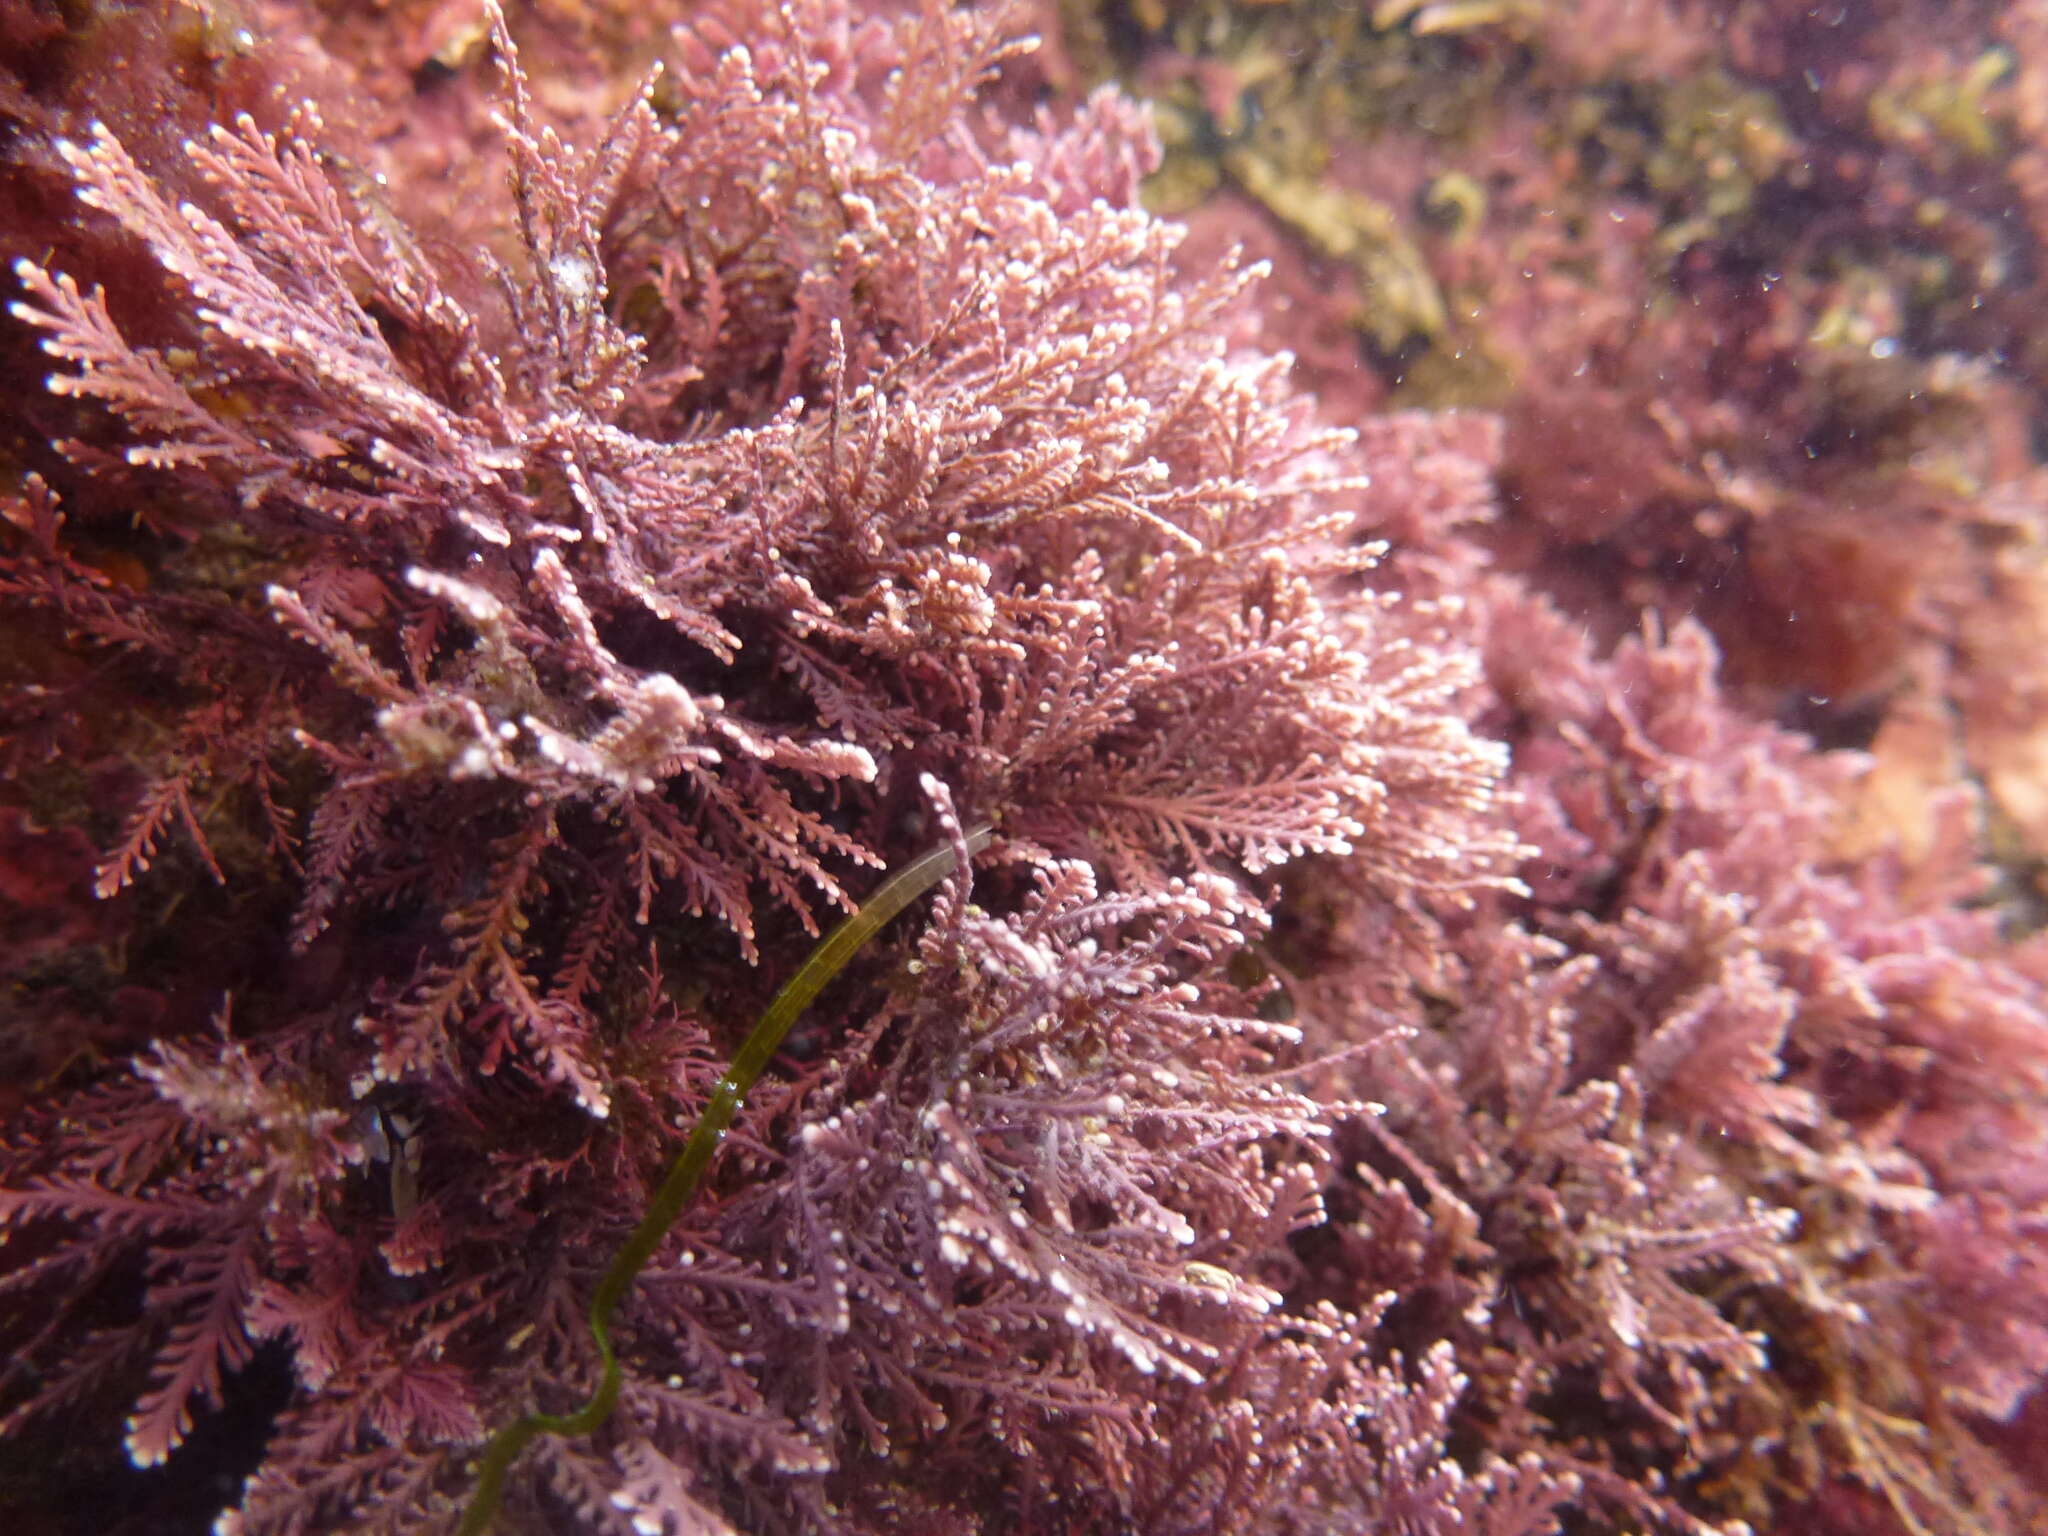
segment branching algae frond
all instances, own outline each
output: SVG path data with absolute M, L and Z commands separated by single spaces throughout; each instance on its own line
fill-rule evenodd
M 540 1434 L 587 1435 L 603 1425 L 617 1403 L 623 1378 L 609 1331 L 616 1307 L 696 1191 L 719 1144 L 752 1087 L 775 1054 L 793 1022 L 862 946 L 911 904 L 954 870 L 962 845 L 970 856 L 988 846 L 992 828 L 985 823 L 968 831 L 962 843 L 942 842 L 890 875 L 868 900 L 820 941 L 802 965 L 774 996 L 712 1091 L 690 1135 L 646 1211 L 599 1282 L 589 1306 L 588 1322 L 603 1365 L 600 1382 L 584 1406 L 568 1414 L 528 1414 L 497 1432 L 481 1457 L 477 1487 L 458 1530 L 460 1536 L 483 1536 L 498 1510 L 505 1478 L 522 1451 Z

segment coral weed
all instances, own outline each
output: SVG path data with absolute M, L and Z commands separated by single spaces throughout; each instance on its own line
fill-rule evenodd
M 1353 1385 L 1288 1410 L 1331 1435 L 1350 1392 L 1389 1393 L 1342 1318 L 1300 1333 L 1254 1273 L 1316 1208 L 1322 1111 L 1276 1071 L 1297 1043 L 1227 966 L 1265 921 L 1264 873 L 1310 853 L 1342 854 L 1388 900 L 1458 900 L 1503 879 L 1513 840 L 1489 815 L 1502 757 L 1458 718 L 1476 667 L 1434 607 L 1375 592 L 1346 504 L 1363 481 L 1350 436 L 1318 425 L 1275 362 L 1233 346 L 1252 272 L 1177 273 L 1176 232 L 1133 206 L 1148 147 L 1130 108 L 1104 94 L 1067 127 L 1010 128 L 968 100 L 1007 43 L 971 12 L 857 19 L 821 4 L 778 19 L 707 14 L 679 35 L 674 89 L 640 93 L 571 153 L 500 37 L 511 173 L 494 289 L 365 207 L 311 112 L 273 131 L 243 117 L 194 140 L 184 171 L 144 165 L 114 128 L 39 121 L 96 238 L 76 251 L 144 252 L 158 301 L 140 319 L 83 273 L 28 260 L 12 315 L 60 364 L 49 385 L 82 423 L 23 489 L 0 589 L 14 614 L 56 614 L 69 663 L 21 694 L 11 761 L 25 784 L 53 753 L 139 798 L 100 880 L 144 935 L 177 932 L 150 894 L 210 849 L 226 900 L 296 886 L 295 910 L 247 907 L 236 951 L 155 947 L 159 992 L 234 996 L 234 1037 L 180 1019 L 16 1120 L 0 1175 L 20 1286 L 48 1311 L 17 1338 L 11 1427 L 146 1376 L 129 1437 L 138 1464 L 165 1463 L 264 1344 L 291 1362 L 291 1394 L 225 1530 L 434 1526 L 450 1519 L 483 1425 L 584 1398 L 605 1367 L 583 1323 L 607 1256 L 647 1208 L 662 1150 L 716 1090 L 719 1023 L 758 1011 L 754 957 L 776 963 L 858 867 L 922 840 L 921 776 L 951 784 L 969 818 L 1001 809 L 1010 861 L 979 912 L 932 925 L 907 988 L 892 944 L 737 1116 L 721 1172 L 677 1222 L 619 1314 L 620 1409 L 597 1439 L 537 1445 L 507 1492 L 508 1519 L 821 1525 L 836 1508 L 960 1520 L 1069 1502 L 1084 1523 L 1182 1503 L 1193 1484 L 1149 1426 L 1170 1411 L 1200 1440 L 1204 1372 L 1230 1361 L 1245 1402 L 1283 1391 L 1282 1355 Z M 165 511 L 145 584 L 111 584 L 84 554 L 133 492 Z M 362 1110 L 393 1106 L 415 1127 L 418 1198 L 386 1207 Z M 1246 1444 L 1232 1506 L 1302 1473 Z M 901 1443 L 969 1451 L 897 1463 Z

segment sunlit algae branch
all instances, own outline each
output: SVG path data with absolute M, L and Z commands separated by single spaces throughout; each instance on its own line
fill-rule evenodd
M 526 1446 L 540 1434 L 587 1435 L 602 1425 L 617 1405 L 622 1375 L 609 1333 L 614 1309 L 696 1191 L 717 1148 L 751 1088 L 779 1048 L 792 1023 L 867 941 L 956 867 L 957 848 L 950 842 L 935 846 L 891 875 L 859 909 L 841 921 L 813 950 L 799 970 L 778 991 L 715 1086 L 688 1139 L 643 1216 L 614 1259 L 593 1294 L 587 1319 L 603 1365 L 600 1382 L 585 1406 L 569 1414 L 529 1414 L 494 1435 L 483 1456 L 477 1486 L 459 1529 L 460 1536 L 478 1536 L 488 1529 L 498 1509 L 505 1476 Z M 984 823 L 967 832 L 963 845 L 971 855 L 987 847 L 992 829 Z

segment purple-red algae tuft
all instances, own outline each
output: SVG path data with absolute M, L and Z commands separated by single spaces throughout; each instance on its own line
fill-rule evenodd
M 583 1403 L 601 1374 L 588 1303 L 762 1005 L 881 868 L 986 821 L 990 845 L 918 915 L 864 949 L 745 1096 L 717 1161 L 618 1307 L 619 1407 L 591 1436 L 537 1440 L 508 1479 L 501 1530 L 804 1532 L 2031 1532 L 2046 1518 L 2040 1385 L 2048 1364 L 2048 957 L 2008 884 L 2036 842 L 2035 669 L 2002 659 L 2044 632 L 2026 357 L 2004 379 L 1940 358 L 1983 344 L 1944 266 L 1900 315 L 1892 261 L 1832 267 L 1823 226 L 1772 284 L 1741 277 L 1771 199 L 1870 197 L 1947 263 L 1975 249 L 1982 211 L 1893 208 L 1934 167 L 2038 156 L 2031 9 L 1990 20 L 2018 69 L 1906 56 L 1901 4 L 1859 30 L 1844 77 L 1785 109 L 1806 7 L 1614 3 L 1605 29 L 1533 4 L 1383 5 L 1342 21 L 1142 4 L 1112 30 L 1164 128 L 1114 88 L 1081 94 L 1086 17 L 1036 57 L 1000 15 L 819 0 L 696 7 L 672 29 L 596 7 L 490 8 L 0 3 L 0 375 L 0 1388 L 0 1509 L 29 1530 L 452 1531 L 493 1428 Z M 1361 70 L 1368 151 L 1304 176 L 1276 59 Z M 1277 47 L 1294 25 L 1352 29 L 1323 55 Z

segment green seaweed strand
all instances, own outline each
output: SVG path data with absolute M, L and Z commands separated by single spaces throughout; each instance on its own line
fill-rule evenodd
M 609 1331 L 615 1309 L 697 1189 L 720 1143 L 754 1083 L 775 1055 L 792 1023 L 865 943 L 956 867 L 956 845 L 947 841 L 892 873 L 859 909 L 838 923 L 776 994 L 712 1091 L 689 1137 L 647 1209 L 598 1284 L 589 1307 L 588 1322 L 602 1361 L 602 1379 L 584 1407 L 567 1414 L 528 1414 L 494 1434 L 482 1455 L 476 1488 L 458 1531 L 458 1536 L 483 1536 L 497 1513 L 506 1476 L 526 1446 L 541 1434 L 589 1435 L 606 1421 L 621 1394 L 621 1372 Z M 964 845 L 971 855 L 988 846 L 992 829 L 985 823 L 965 833 Z

